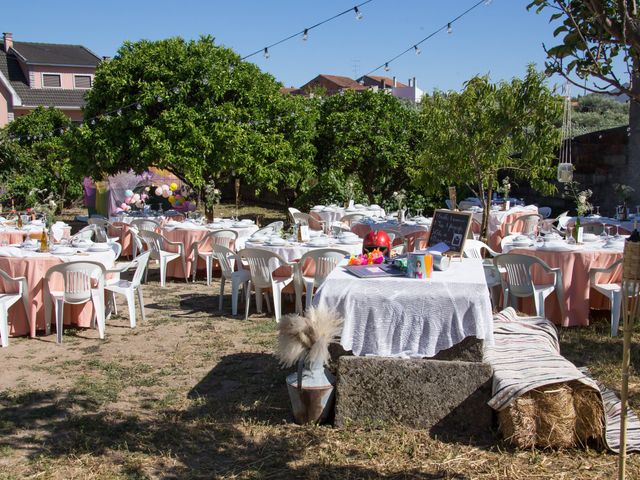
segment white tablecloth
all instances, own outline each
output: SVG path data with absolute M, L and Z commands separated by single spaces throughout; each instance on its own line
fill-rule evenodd
M 310 213 L 324 221 L 331 223 L 340 221 L 343 216 L 349 214 L 354 214 L 356 213 L 365 215 L 371 217 L 385 217 L 385 210 L 376 205 L 363 208 L 356 208 L 346 209 L 342 207 L 334 207 L 328 206 L 321 209 L 315 208 L 310 211 Z
M 433 272 L 431 280 L 422 280 L 399 277 L 360 279 L 348 273 L 341 267 L 335 269 L 320 288 L 314 297 L 314 305 L 336 309 L 345 321 L 341 338 L 341 346 L 357 355 L 374 355 L 392 357 L 430 357 L 461 342 L 465 337 L 474 336 L 490 344 L 494 342 L 491 304 L 481 259 L 465 259 L 452 261 L 450 269 L 444 272 Z
M 538 213 L 538 208 L 534 205 L 530 205 L 526 206 L 519 206 L 513 207 L 507 210 L 491 210 L 489 215 L 488 228 L 488 233 L 489 237 L 500 230 L 505 222 L 509 221 L 509 217 L 515 214 L 529 214 Z M 480 223 L 482 222 L 483 211 L 473 212 L 473 218 Z
M 362 253 L 362 241 L 352 244 L 331 243 L 325 247 L 313 247 L 305 243 L 290 242 L 286 245 L 283 246 L 267 245 L 260 243 L 253 243 L 248 241 L 244 244 L 248 248 L 259 248 L 271 251 L 276 253 L 289 262 L 300 259 L 302 255 L 311 250 L 322 248 L 337 248 L 345 251 L 352 255 L 357 255 Z

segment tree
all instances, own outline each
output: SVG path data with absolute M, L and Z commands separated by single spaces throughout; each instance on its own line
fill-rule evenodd
M 383 195 L 408 186 L 409 180 L 404 167 L 413 159 L 416 140 L 417 113 L 396 98 L 383 92 L 375 92 L 367 90 L 360 92 L 348 91 L 326 98 L 321 105 L 317 131 L 316 147 L 317 151 L 316 164 L 320 174 L 332 170 L 342 172 L 345 177 L 351 176 L 358 180 L 362 189 L 370 202 L 381 201 Z
M 548 56 L 547 69 L 548 73 L 559 73 L 571 83 L 595 93 L 606 92 L 613 95 L 627 94 L 630 98 L 629 121 L 628 168 L 619 170 L 620 176 L 625 178 L 625 183 L 640 183 L 640 15 L 636 0 L 534 0 L 528 5 L 528 9 L 535 8 L 537 13 L 547 10 L 553 11 L 549 21 L 557 21 L 561 23 L 554 32 L 554 36 L 561 37 L 559 44 L 550 48 L 543 46 Z M 626 69 L 624 78 L 616 71 L 616 63 L 621 63 Z M 575 74 L 586 83 L 580 84 L 572 78 L 571 74 Z M 596 79 L 600 84 L 586 85 L 587 79 Z M 636 189 L 636 201 L 640 198 Z
M 623 126 L 627 125 L 629 120 L 629 108 L 628 104 L 617 101 L 608 96 L 596 94 L 589 94 L 577 98 L 572 116 L 572 132 L 576 135 L 580 135 L 600 130 Z
M 315 111 L 312 104 L 279 93 L 280 86 L 271 75 L 261 72 L 255 65 L 243 61 L 230 49 L 215 45 L 212 37 L 203 37 L 196 41 L 186 41 L 180 38 L 124 44 L 112 60 L 101 64 L 97 69 L 93 88 L 87 95 L 84 124 L 77 132 L 75 145 L 79 160 L 95 179 L 105 174 L 132 169 L 140 173 L 150 166 L 168 169 L 193 187 L 201 189 L 209 181 L 224 181 L 232 177 L 240 177 L 257 188 L 275 190 L 285 185 L 297 184 L 310 173 L 315 152 L 312 143 Z
M 4 142 L 0 145 L 0 180 L 7 191 L 4 195 L 12 197 L 17 205 L 26 207 L 38 200 L 29 192 L 45 189 L 68 205 L 82 195 L 82 177 L 69 158 L 69 151 L 66 141 L 68 137 L 67 131 L 71 128 L 71 120 L 60 111 L 54 108 L 38 107 L 27 115 L 18 117 L 3 129 Z
M 468 81 L 461 93 L 453 92 L 446 93 L 438 92 L 424 99 L 420 117 L 424 139 L 419 147 L 420 155 L 410 171 L 415 183 L 433 191 L 442 190 L 451 184 L 468 186 L 483 201 L 484 209 L 482 234 L 486 236 L 489 208 L 492 195 L 496 188 L 499 173 L 507 172 L 512 178 L 529 180 L 533 187 L 544 192 L 551 192 L 554 187 L 549 181 L 555 174 L 553 164 L 560 141 L 560 133 L 557 127 L 561 116 L 562 101 L 545 86 L 544 75 L 536 72 L 531 65 L 525 78 L 494 84 L 490 83 L 488 77 L 475 77 Z

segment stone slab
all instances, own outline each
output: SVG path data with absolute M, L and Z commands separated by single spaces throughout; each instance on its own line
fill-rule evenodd
M 477 362 L 445 361 L 425 359 L 402 359 L 375 357 L 341 356 L 338 361 L 335 422 L 337 426 L 399 423 L 415 428 L 428 429 L 434 437 L 462 440 L 473 439 L 486 440 L 492 437 L 493 412 L 487 403 L 491 395 L 491 386 L 492 371 L 489 365 Z

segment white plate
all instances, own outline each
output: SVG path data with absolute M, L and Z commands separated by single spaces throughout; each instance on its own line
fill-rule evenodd
M 240 222 L 236 222 L 231 225 L 231 226 L 235 228 L 245 228 L 249 226 L 248 224 Z
M 266 244 L 264 245 L 275 246 L 286 246 L 286 242 L 284 241 L 280 242 L 274 241 L 268 241 L 264 243 Z
M 87 249 L 87 251 L 92 252 L 106 252 L 112 250 L 110 246 L 107 244 L 95 244 L 93 245 Z
M 510 245 L 513 247 L 528 247 L 532 245 L 532 243 L 530 242 L 512 242 Z
M 359 243 L 362 241 L 359 239 L 339 239 L 339 243 L 349 245 L 354 245 Z
M 583 241 L 586 242 L 594 242 L 600 240 L 600 237 L 597 235 L 589 233 L 585 233 L 584 235 L 583 233 Z
M 51 253 L 55 255 L 71 255 L 75 254 L 77 250 L 75 248 L 67 247 L 55 247 L 51 249 Z

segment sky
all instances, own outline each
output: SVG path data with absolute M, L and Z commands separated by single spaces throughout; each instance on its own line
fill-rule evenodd
M 64 0 L 13 0 L 2 5 L 2 32 L 12 32 L 15 41 L 82 44 L 100 56 L 114 56 L 124 41 L 153 40 L 176 36 L 195 40 L 202 35 L 212 35 L 217 42 L 244 56 L 358 4 L 364 0 L 211 0 L 207 1 L 123 0 L 92 1 L 81 3 Z M 353 11 L 310 31 L 308 40 L 304 41 L 299 37 L 272 48 L 269 60 L 259 54 L 249 59 L 285 85 L 299 87 L 321 73 L 356 77 L 369 72 L 440 28 L 475 4 L 479 0 L 413 0 L 393 1 L 374 0 L 359 8 L 364 18 L 357 20 Z M 548 22 L 551 12 L 536 13 L 526 9 L 529 0 L 491 0 L 488 5 L 482 4 L 452 25 L 452 34 L 442 31 L 421 45 L 421 55 L 411 52 L 391 63 L 388 73 L 381 69 L 373 74 L 392 76 L 403 82 L 416 76 L 417 86 L 425 91 L 461 89 L 465 81 L 475 75 L 489 75 L 494 82 L 524 76 L 528 63 L 535 63 L 540 70 L 544 68 L 545 55 L 542 45 L 555 46 L 553 35 L 554 26 Z M 554 78 L 552 84 L 562 83 L 561 79 Z

